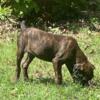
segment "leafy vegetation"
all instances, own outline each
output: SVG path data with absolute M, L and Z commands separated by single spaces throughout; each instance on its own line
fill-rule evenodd
M 11 11 L 10 7 L 4 7 L 3 9 L 0 5 L 0 19 L 2 20 L 6 20 L 6 18 L 11 16 L 11 15 L 12 9 Z
M 98 0 L 93 1 L 91 0 L 76 0 L 78 1 L 74 0 L 1 0 L 0 4 L 1 8 L 5 10 L 4 8 L 6 7 L 8 8 L 9 6 L 11 10 L 13 15 L 16 15 L 17 18 L 23 18 L 27 20 L 30 18 L 30 20 L 35 20 L 40 17 L 41 18 L 44 20 L 49 21 L 57 21 L 67 19 L 71 19 L 86 18 L 94 16 L 99 18 L 99 16 L 96 16 L 98 11 L 100 11 L 100 1 Z
M 29 71 L 29 75 L 32 80 L 30 81 L 32 82 L 24 82 L 23 80 L 22 73 L 21 76 L 20 81 L 17 83 L 16 84 L 12 83 L 12 80 L 15 73 L 16 59 L 16 38 L 14 41 L 4 42 L 2 39 L 0 42 L 0 84 L 0 99 L 3 100 L 7 99 L 8 100 L 31 100 L 100 100 L 100 66 L 99 68 L 100 62 L 99 60 L 100 56 L 100 47 L 99 49 L 100 43 L 100 37 L 99 35 L 95 33 L 95 35 L 91 33 L 92 34 L 87 33 L 86 35 L 82 34 L 82 33 L 75 36 L 75 38 L 77 38 L 79 44 L 82 49 L 88 57 L 90 61 L 94 64 L 96 68 L 94 73 L 95 75 L 93 80 L 93 84 L 89 87 L 84 87 L 84 88 L 77 84 L 73 83 L 70 75 L 65 66 L 63 66 L 63 83 L 61 86 L 57 86 L 54 82 L 54 73 L 53 68 L 51 63 L 45 62 L 35 58 L 31 64 L 28 71 Z M 85 31 L 87 30 L 83 30 L 83 32 Z

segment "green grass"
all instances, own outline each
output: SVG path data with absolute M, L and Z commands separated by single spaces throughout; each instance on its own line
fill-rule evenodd
M 20 81 L 17 83 L 16 84 L 12 83 L 12 79 L 15 73 L 16 59 L 16 45 L 15 41 L 13 42 L 5 42 L 1 41 L 0 44 L 0 100 L 100 100 L 100 59 L 100 36 L 89 35 L 85 35 L 85 37 L 83 34 L 79 36 L 79 38 L 77 37 L 78 42 L 80 46 L 85 53 L 88 57 L 90 61 L 94 64 L 96 68 L 95 71 L 95 76 L 93 80 L 95 84 L 96 85 L 94 85 L 90 87 L 84 87 L 84 88 L 77 84 L 73 83 L 70 75 L 68 71 L 67 70 L 66 66 L 63 66 L 63 83 L 61 86 L 57 86 L 54 82 L 54 73 L 53 68 L 51 63 L 45 62 L 35 58 L 31 64 L 28 71 L 29 71 L 29 76 L 32 80 L 32 82 L 25 82 L 24 83 L 22 73 L 21 76 Z

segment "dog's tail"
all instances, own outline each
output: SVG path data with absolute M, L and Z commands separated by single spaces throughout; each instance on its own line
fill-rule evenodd
M 22 31 L 26 29 L 25 20 L 23 20 L 20 24 L 21 29 Z

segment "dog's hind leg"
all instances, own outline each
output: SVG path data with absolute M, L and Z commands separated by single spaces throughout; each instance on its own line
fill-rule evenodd
M 21 70 L 20 66 L 21 64 L 22 59 L 24 55 L 24 51 L 25 53 L 24 49 L 25 45 L 24 47 L 24 41 L 22 40 L 22 36 L 23 35 L 19 34 L 17 40 L 17 55 L 16 64 L 17 62 L 16 68 L 15 81 L 17 81 L 19 79 Z
M 17 53 L 17 63 L 16 70 L 15 81 L 17 81 L 19 79 L 21 70 L 20 66 L 21 62 L 22 59 L 24 55 L 24 51 L 20 48 L 18 48 Z
M 27 56 L 27 57 L 23 63 L 22 65 L 23 71 L 24 80 L 27 81 L 29 79 L 28 76 L 28 72 L 27 72 L 29 64 L 30 64 L 34 57 L 32 54 L 28 53 Z

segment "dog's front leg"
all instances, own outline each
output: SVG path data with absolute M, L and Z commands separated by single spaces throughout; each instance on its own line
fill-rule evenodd
M 59 84 L 59 86 L 62 82 L 62 70 L 61 72 L 62 67 L 59 60 L 55 58 L 54 58 L 52 62 L 53 62 L 53 64 L 55 75 L 55 80 L 56 84 Z

